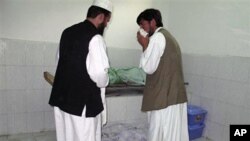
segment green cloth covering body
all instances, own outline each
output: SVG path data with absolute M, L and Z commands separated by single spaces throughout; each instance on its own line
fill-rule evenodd
M 146 75 L 144 71 L 140 68 L 137 67 L 125 68 L 118 69 L 110 67 L 108 72 L 109 76 L 109 85 L 121 84 L 134 85 L 145 85 Z

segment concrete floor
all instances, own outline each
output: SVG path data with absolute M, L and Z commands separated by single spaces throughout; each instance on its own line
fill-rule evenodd
M 0 136 L 0 141 L 56 141 L 56 136 L 55 131 L 47 131 L 47 132 L 31 133 L 21 134 L 6 136 Z
M 0 136 L 0 141 L 56 141 L 56 136 L 55 131 L 47 131 L 47 132 L 31 133 L 24 134 L 20 134 L 8 136 Z M 211 141 L 204 138 L 200 138 L 192 141 Z

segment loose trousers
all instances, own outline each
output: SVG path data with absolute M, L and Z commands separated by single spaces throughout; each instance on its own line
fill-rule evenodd
M 170 106 L 164 109 L 152 111 L 148 112 L 149 129 L 148 136 L 148 141 L 189 141 L 188 129 L 187 116 L 187 103 L 182 103 L 184 104 L 179 104 Z
M 100 114 L 95 117 L 87 118 L 85 116 L 85 109 L 84 107 L 83 113 L 81 117 L 69 114 L 65 112 L 64 112 L 57 107 L 54 107 L 54 112 L 56 128 L 56 133 L 57 141 L 101 141 L 101 121 Z

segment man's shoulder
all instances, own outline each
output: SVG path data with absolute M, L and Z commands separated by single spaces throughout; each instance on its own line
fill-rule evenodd
M 74 24 L 66 28 L 65 31 L 68 31 L 73 30 L 79 28 L 83 25 L 83 22 L 78 22 L 80 23 Z
M 159 27 L 157 30 L 159 31 L 157 32 L 167 32 L 165 31 L 169 32 L 168 31 L 167 29 L 163 27 Z
M 82 22 L 75 24 L 68 27 L 63 30 L 62 34 L 66 35 L 70 35 L 75 33 L 79 31 L 79 30 L 82 26 L 83 22 Z

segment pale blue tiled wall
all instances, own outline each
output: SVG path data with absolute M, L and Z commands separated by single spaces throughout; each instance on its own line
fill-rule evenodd
M 108 46 L 107 51 L 108 55 L 110 59 L 110 66 L 116 68 L 133 67 L 137 67 L 139 66 L 139 62 L 140 56 L 142 51 L 139 49 L 135 49 L 119 48 L 109 48 Z
M 247 57 L 225 56 L 214 56 L 204 55 L 202 56 L 189 54 L 185 54 L 183 57 L 184 64 L 185 80 L 189 82 L 189 86 L 186 87 L 189 93 L 189 102 L 192 104 L 198 105 L 202 107 L 208 111 L 206 122 L 206 126 L 204 132 L 204 136 L 208 137 L 214 141 L 229 141 L 229 124 L 250 124 L 250 106 L 249 102 L 250 98 L 250 82 L 249 78 L 250 66 L 250 59 Z
M 0 41 L 0 135 L 21 133 L 26 132 L 37 132 L 47 130 L 54 130 L 54 123 L 53 110 L 48 104 L 48 100 L 50 95 L 51 87 L 48 83 L 46 83 L 43 77 L 43 72 L 48 71 L 54 73 L 57 64 L 56 55 L 58 45 L 57 43 L 43 42 L 30 41 L 11 39 L 1 38 Z M 141 120 L 146 118 L 145 114 L 137 111 L 140 111 L 141 96 L 135 96 L 131 97 L 113 97 L 107 98 L 108 109 L 108 121 L 112 122 Z M 109 49 L 109 56 L 114 59 L 110 63 L 115 67 L 125 67 L 138 66 L 139 56 L 140 52 L 132 49 L 121 49 L 121 51 L 114 49 Z M 120 64 L 119 59 L 124 61 Z M 126 55 L 130 55 L 129 59 Z M 120 53 L 121 55 L 116 55 Z
M 142 95 L 130 95 L 132 96 L 127 96 L 109 97 L 107 99 L 107 103 L 108 109 L 107 107 L 108 113 L 108 120 L 110 123 L 113 122 L 144 122 L 148 119 L 146 119 L 146 114 L 140 111 L 141 107 L 142 97 Z
M 0 135 L 5 134 L 11 134 L 23 132 L 34 132 L 46 130 L 54 130 L 54 121 L 52 108 L 47 103 L 49 98 L 51 86 L 44 81 L 42 73 L 46 70 L 54 73 L 56 64 L 55 56 L 58 45 L 57 43 L 39 42 L 10 39 L 0 39 Z M 249 78 L 250 62 L 248 57 L 226 56 L 197 55 L 193 54 L 187 54 L 183 53 L 183 64 L 185 79 L 190 84 L 186 87 L 189 94 L 189 102 L 202 107 L 208 111 L 204 135 L 210 138 L 214 141 L 229 141 L 229 124 L 250 124 L 250 82 Z M 118 121 L 128 121 L 146 119 L 145 113 L 140 112 L 141 96 L 131 96 L 129 97 L 111 97 L 107 98 L 108 110 L 108 118 L 109 122 Z M 139 64 L 138 60 L 140 56 L 140 50 L 122 49 L 117 49 L 109 48 L 108 51 L 111 61 L 111 65 L 115 67 L 121 67 L 136 66 Z
M 54 71 L 56 62 L 55 59 L 54 54 L 56 51 L 57 44 L 49 43 L 26 41 L 22 40 L 4 39 L 0 39 L 0 55 L 1 59 L 0 64 L 0 121 L 0 135 L 5 134 L 12 134 L 26 132 L 35 132 L 54 129 L 54 119 L 52 113 L 51 107 L 47 104 L 50 90 L 50 86 L 45 82 L 42 76 L 44 70 Z

